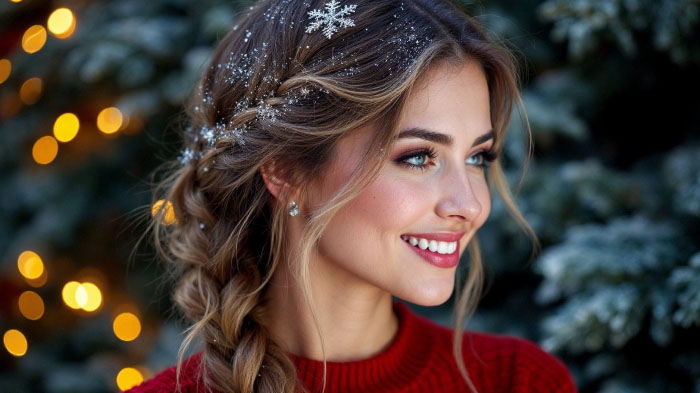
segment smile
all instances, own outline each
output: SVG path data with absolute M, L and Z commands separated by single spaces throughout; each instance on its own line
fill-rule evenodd
M 431 239 L 429 240 L 425 238 L 415 236 L 403 235 L 401 237 L 409 247 L 426 261 L 435 266 L 445 268 L 450 268 L 456 266 L 459 262 L 459 240 L 455 241 L 446 241 Z
M 457 249 L 458 245 L 457 241 L 452 242 L 438 241 L 434 240 L 430 240 L 423 238 L 411 236 L 403 235 L 402 239 L 410 244 L 423 250 L 427 249 L 433 252 L 436 252 L 440 254 L 451 254 Z

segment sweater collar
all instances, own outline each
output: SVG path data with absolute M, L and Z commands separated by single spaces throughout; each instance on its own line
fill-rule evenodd
M 338 362 L 326 361 L 326 393 L 355 392 L 369 392 L 375 390 L 390 391 L 398 390 L 414 381 L 426 364 L 431 346 L 432 335 L 420 333 L 427 330 L 422 326 L 425 322 L 408 308 L 403 302 L 393 301 L 392 306 L 399 320 L 399 326 L 398 331 L 389 346 L 382 352 L 372 357 L 358 361 Z M 323 362 L 302 357 L 289 353 L 290 357 L 296 365 L 298 376 L 311 393 L 321 392 L 323 388 Z

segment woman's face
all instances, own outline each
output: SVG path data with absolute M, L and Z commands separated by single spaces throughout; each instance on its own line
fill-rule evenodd
M 334 285 L 362 287 L 371 291 L 378 289 L 415 304 L 430 306 L 444 303 L 453 292 L 456 264 L 473 236 L 486 220 L 490 211 L 490 197 L 485 176 L 486 155 L 492 145 L 488 86 L 480 64 L 468 61 L 461 68 L 444 64 L 438 65 L 427 74 L 407 102 L 405 114 L 400 120 L 398 141 L 388 152 L 389 160 L 377 177 L 362 193 L 338 212 L 321 238 L 316 268 Z M 342 139 L 320 189 L 312 194 L 311 204 L 325 202 L 345 183 L 362 158 L 373 129 L 368 127 L 356 131 Z M 431 252 L 431 240 L 439 248 Z

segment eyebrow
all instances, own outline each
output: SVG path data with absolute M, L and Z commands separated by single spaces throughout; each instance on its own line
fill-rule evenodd
M 402 131 L 399 133 L 398 138 L 412 138 L 410 137 L 420 138 L 440 144 L 450 146 L 453 144 L 453 140 L 452 136 L 418 127 L 414 127 Z M 493 130 L 490 130 L 475 139 L 472 147 L 476 146 L 490 139 L 495 139 L 495 134 Z

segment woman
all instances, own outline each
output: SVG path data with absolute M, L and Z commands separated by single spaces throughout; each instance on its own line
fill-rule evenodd
M 132 392 L 211 391 L 226 392 L 402 392 L 575 392 L 575 386 L 563 363 L 528 341 L 512 337 L 464 332 L 461 325 L 478 300 L 482 271 L 476 234 L 489 215 L 491 186 L 500 192 L 514 218 L 537 240 L 515 206 L 498 161 L 513 103 L 519 101 L 517 76 L 511 53 L 488 40 L 477 23 L 448 2 L 419 0 L 279 1 L 263 1 L 252 8 L 219 44 L 197 90 L 182 156 L 155 195 L 171 201 L 177 224 L 167 226 L 165 207 L 154 221 L 157 250 L 176 267 L 179 279 L 173 299 L 191 323 L 176 366 L 133 388 Z M 392 296 L 427 307 L 447 302 L 454 289 L 457 293 L 454 332 L 415 314 Z M 458 261 L 470 244 L 469 273 L 463 289 L 455 288 Z M 204 349 L 183 361 L 183 352 L 197 338 Z

